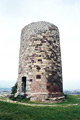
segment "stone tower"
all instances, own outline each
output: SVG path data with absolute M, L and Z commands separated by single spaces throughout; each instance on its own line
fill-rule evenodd
M 34 22 L 26 26 L 22 29 L 21 36 L 20 50 L 19 59 L 19 63 L 18 78 L 18 82 L 17 80 L 18 86 L 17 91 L 17 95 L 26 95 L 26 97 L 33 101 L 35 100 L 42 101 L 49 101 L 60 100 L 64 98 L 63 92 L 62 75 L 61 58 L 60 45 L 59 32 L 58 28 L 54 25 L 48 22 L 42 21 L 38 22 Z

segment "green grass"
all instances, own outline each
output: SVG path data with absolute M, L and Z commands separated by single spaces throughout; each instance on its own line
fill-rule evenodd
M 48 105 L 52 105 L 56 104 L 60 105 L 64 104 L 62 105 L 71 104 L 78 104 L 76 103 L 80 104 L 80 95 L 65 95 L 65 99 L 66 97 L 65 101 L 58 103 L 47 103 L 35 101 L 36 102 L 29 101 L 29 100 L 25 98 L 19 99 L 21 98 L 14 98 L 10 100 L 17 101 L 24 103 L 37 104 L 43 104 Z
M 80 120 L 80 101 L 80 95 L 68 95 L 67 94 L 66 99 L 64 102 L 60 103 L 54 103 L 58 106 L 33 106 L 35 107 L 31 106 L 28 106 L 22 105 L 15 103 L 9 103 L 1 101 L 0 102 L 0 120 Z M 68 104 L 77 104 L 75 103 L 79 104 L 79 105 L 75 106 L 74 105 L 68 106 Z
M 62 105 L 71 104 L 80 104 L 80 95 L 65 95 L 65 101 L 60 103 L 56 103 L 59 104 L 64 104 Z

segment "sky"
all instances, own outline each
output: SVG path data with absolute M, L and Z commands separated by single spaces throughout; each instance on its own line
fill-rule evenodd
M 62 61 L 63 79 L 63 86 L 64 90 L 66 89 L 71 90 L 76 89 L 80 89 L 80 53 L 79 55 L 80 49 L 80 0 L 0 0 L 0 87 L 4 87 L 9 88 L 13 86 L 16 83 L 18 75 L 19 56 L 20 42 L 21 29 L 28 24 L 29 24 L 32 22 L 42 21 L 46 21 L 52 23 L 58 27 L 59 28 L 60 36 L 61 53 L 62 57 Z

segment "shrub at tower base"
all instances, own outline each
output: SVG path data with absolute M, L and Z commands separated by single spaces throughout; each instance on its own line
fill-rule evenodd
M 12 93 L 14 96 L 17 91 L 17 83 L 14 83 L 16 84 L 12 87 L 11 91 L 11 95 Z

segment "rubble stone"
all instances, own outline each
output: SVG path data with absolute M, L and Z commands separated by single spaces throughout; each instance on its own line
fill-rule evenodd
M 59 99 L 64 98 L 63 90 L 62 77 L 62 73 L 61 58 L 60 43 L 59 32 L 58 28 L 54 25 L 50 23 L 43 21 L 39 21 L 41 22 L 34 22 L 26 26 L 22 29 L 21 36 L 20 50 L 19 59 L 19 66 L 18 75 L 18 79 L 17 84 L 18 82 L 17 94 L 22 94 L 26 95 L 26 97 L 33 101 L 35 100 L 42 101 L 53 101 L 59 98 Z

